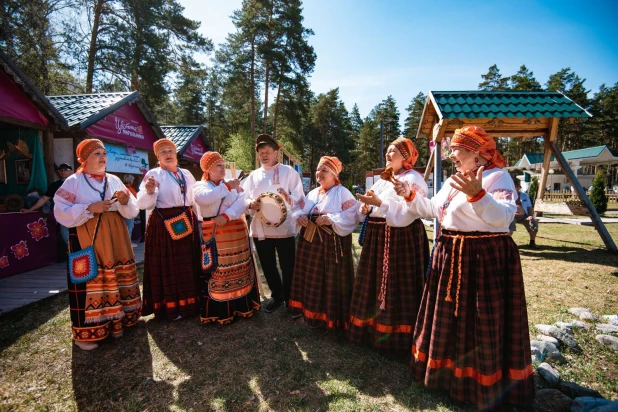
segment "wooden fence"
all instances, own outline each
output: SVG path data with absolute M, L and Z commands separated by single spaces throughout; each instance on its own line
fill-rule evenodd
M 565 202 L 568 200 L 578 199 L 577 195 L 569 190 L 561 190 L 559 191 L 546 191 L 543 196 L 544 202 Z M 618 203 L 618 195 L 611 190 L 606 190 L 606 195 L 608 198 L 608 204 L 614 204 Z M 586 191 L 587 195 L 590 196 L 590 192 Z

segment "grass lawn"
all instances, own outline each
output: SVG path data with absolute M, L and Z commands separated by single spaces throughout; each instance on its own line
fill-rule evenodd
M 318 330 L 310 330 L 299 320 L 291 320 L 284 309 L 271 314 L 259 313 L 251 319 L 242 319 L 229 326 L 200 325 L 197 318 L 168 322 L 154 322 L 151 317 L 143 318 L 118 341 L 109 339 L 93 352 L 84 352 L 72 345 L 67 297 L 65 293 L 0 316 L 0 410 L 125 410 L 129 411 L 182 410 L 246 411 L 251 410 L 347 410 L 351 411 L 414 410 L 475 410 L 468 406 L 451 402 L 444 393 L 427 391 L 410 380 L 407 374 L 409 355 L 382 354 Z M 600 238 L 593 228 L 583 226 L 542 224 L 537 241 L 541 250 L 520 249 L 526 286 L 530 325 L 575 319 L 566 311 L 571 307 L 588 307 L 597 315 L 618 313 L 618 256 L 606 252 Z M 557 367 L 563 377 L 600 391 L 606 398 L 618 400 L 618 354 L 597 343 L 593 329 L 575 333 L 575 338 L 585 350 L 582 355 L 564 352 L 570 364 Z M 521 225 L 513 237 L 519 245 L 527 245 L 527 234 Z M 614 239 L 618 241 L 618 223 L 607 226 Z

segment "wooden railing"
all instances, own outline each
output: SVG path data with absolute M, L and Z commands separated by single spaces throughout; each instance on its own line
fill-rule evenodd
M 576 199 L 578 198 L 576 194 L 570 190 L 561 190 L 559 191 L 549 191 L 544 193 L 543 198 L 544 202 L 565 202 L 568 200 Z M 618 195 L 611 190 L 607 191 L 606 189 L 606 195 L 608 198 L 608 203 L 618 203 Z M 587 195 L 590 196 L 590 191 L 586 191 Z

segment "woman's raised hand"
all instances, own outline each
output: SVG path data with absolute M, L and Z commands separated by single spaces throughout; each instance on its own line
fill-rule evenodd
M 484 169 L 484 166 L 482 166 L 477 169 L 476 175 L 467 170 L 465 174 L 459 172 L 451 177 L 453 181 L 450 183 L 452 187 L 464 193 L 470 197 L 474 197 L 480 193 L 483 190 L 482 185 L 482 173 Z
M 358 199 L 365 204 L 380 207 L 382 203 L 382 200 L 377 196 L 373 190 L 369 190 L 365 195 L 359 194 L 357 194 Z
M 400 196 L 407 198 L 411 195 L 411 190 L 407 182 L 401 181 L 397 181 L 394 185 L 396 193 Z
M 90 204 L 87 208 L 88 211 L 92 213 L 102 213 L 107 211 L 110 209 L 113 202 L 111 200 L 107 199 L 106 200 L 97 202 Z
M 147 180 L 145 186 L 147 193 L 151 195 L 154 194 L 156 188 L 158 184 L 154 177 L 152 176 L 150 176 Z

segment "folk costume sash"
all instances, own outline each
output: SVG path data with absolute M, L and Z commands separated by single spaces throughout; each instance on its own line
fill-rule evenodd
M 218 266 L 218 252 L 215 238 L 217 226 L 215 221 L 212 237 L 207 241 L 202 240 L 204 235 L 200 236 L 201 244 L 201 266 L 203 274 L 209 274 L 216 270 Z M 223 197 L 217 210 L 217 213 L 215 217 L 219 216 L 223 202 L 226 199 Z M 208 182 L 214 187 L 216 186 L 210 181 Z
M 192 219 L 186 210 L 186 180 L 182 172 L 180 170 L 177 176 L 168 170 L 166 170 L 177 184 L 179 185 L 183 199 L 183 212 L 175 216 L 164 218 L 157 207 L 155 209 L 163 221 L 166 229 L 172 239 L 177 240 L 181 239 L 193 233 L 193 228 Z

